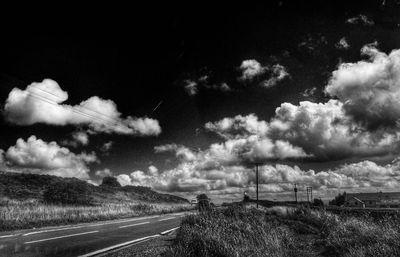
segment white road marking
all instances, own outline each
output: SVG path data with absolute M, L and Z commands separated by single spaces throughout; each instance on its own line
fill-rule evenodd
M 31 232 L 23 234 L 23 236 L 27 236 L 35 234 L 45 233 L 59 231 L 73 229 L 81 228 L 86 227 L 92 227 L 106 225 L 122 223 L 140 220 L 146 219 L 150 219 L 160 217 L 160 215 L 156 215 L 154 216 L 146 217 L 142 217 L 125 220 L 114 221 L 102 223 L 95 224 L 83 225 L 67 227 L 56 228 L 52 229 L 42 230 Z
M 80 257 L 89 257 L 93 256 L 109 251 L 122 247 L 127 245 L 136 243 L 146 241 L 153 238 L 161 236 L 159 235 L 151 235 L 153 236 L 149 236 L 137 239 L 119 244 L 105 248 L 92 252 L 79 256 Z
M 124 228 L 128 227 L 141 225 L 151 223 L 149 222 L 144 222 L 140 223 L 133 224 L 121 226 L 118 228 Z
M 96 233 L 100 231 L 95 230 L 97 231 L 92 231 L 80 233 L 67 235 L 56 237 L 44 239 L 36 240 L 23 243 L 26 244 L 30 244 L 40 242 L 52 240 L 63 238 L 71 237 L 76 236 L 87 234 Z
M 157 216 L 145 217 L 135 218 L 127 220 L 121 221 L 109 222 L 101 224 L 95 224 L 89 225 L 86 227 L 90 227 L 104 225 L 115 224 L 127 222 L 141 220 L 146 219 L 150 219 L 158 217 L 160 217 L 160 215 L 155 215 Z
M 51 232 L 58 231 L 66 230 L 71 229 L 76 229 L 84 227 L 82 226 L 77 226 L 73 227 L 69 227 L 54 229 L 44 230 L 31 232 L 23 234 L 23 236 L 27 236 L 35 234 Z
M 61 226 L 48 229 L 35 231 L 26 233 L 21 236 L 26 236 L 43 233 L 47 233 L 52 232 L 59 231 L 89 227 L 101 226 L 106 225 L 122 223 L 141 220 L 145 219 L 149 219 L 156 218 L 161 216 L 163 215 L 152 215 L 154 216 L 140 217 L 122 220 L 112 221 L 101 223 L 73 226 L 68 225 L 66 226 Z M 0 236 L 0 239 L 5 238 L 17 236 L 21 235 L 22 234 L 17 234 L 13 235 L 8 235 Z M 172 213 L 169 215 L 182 216 L 180 215 L 185 215 L 188 213 L 184 212 L 180 212 L 182 213 Z M 159 220 L 160 221 L 167 220 L 173 218 L 167 218 Z
M 179 229 L 179 227 L 174 227 L 176 228 L 173 228 L 169 230 L 164 231 L 159 234 L 164 235 L 168 234 L 173 231 Z
M 11 237 L 18 236 L 18 234 L 14 234 L 12 235 L 8 235 L 0 236 L 0 238 L 6 238 Z
M 163 221 L 177 218 L 175 217 L 168 217 L 170 218 L 166 218 L 158 220 L 159 221 Z

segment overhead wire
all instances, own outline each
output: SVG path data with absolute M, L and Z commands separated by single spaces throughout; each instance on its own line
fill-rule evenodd
M 101 122 L 101 123 L 106 122 L 108 126 L 112 125 L 113 126 L 120 126 L 123 128 L 128 129 L 132 129 L 127 126 L 127 125 L 116 119 L 105 114 L 92 109 L 88 108 L 85 106 L 79 106 L 80 109 L 83 109 L 91 112 L 96 113 L 109 119 L 111 120 L 107 120 L 103 118 L 98 116 L 94 116 L 93 114 L 81 111 L 75 108 L 71 108 L 71 110 L 75 113 L 92 119 Z M 47 97 L 42 94 L 40 94 L 31 90 L 27 90 L 33 98 L 37 99 L 38 100 L 43 101 L 56 106 L 59 106 L 59 103 L 55 102 L 54 100 Z M 60 99 L 62 98 L 60 96 L 46 90 L 36 87 L 33 89 L 37 89 L 50 95 L 52 95 Z M 1 73 L 2 76 L 5 76 L 13 80 L 17 80 L 25 83 L 25 81 L 15 77 L 4 73 Z M 8 86 L 8 88 L 12 89 L 16 88 L 12 86 Z M 110 123 L 112 119 L 113 123 Z
M 75 108 L 72 108 L 72 111 L 78 114 L 98 121 L 110 123 L 111 121 L 115 122 L 111 125 L 116 126 L 114 125 L 120 126 L 123 128 L 131 129 L 127 125 L 123 123 L 119 120 L 115 118 L 95 110 L 89 108 L 85 106 L 79 106 L 79 108 L 87 111 L 91 113 L 80 111 Z M 37 92 L 33 92 L 33 90 L 28 90 L 32 96 L 35 95 L 37 96 L 36 99 L 47 102 L 47 103 L 59 106 L 59 104 L 53 100 Z M 165 111 L 163 115 L 167 116 L 174 111 L 181 108 L 187 104 L 191 99 L 185 99 L 179 103 L 181 104 L 172 106 Z M 53 93 L 41 88 L 35 87 L 34 89 L 39 90 L 45 93 L 56 97 L 62 100 L 62 97 Z M 17 80 L 26 84 L 26 81 L 4 73 L 0 73 L 1 75 L 13 80 Z M 161 100 L 158 104 L 149 115 L 151 116 L 158 107 L 166 101 Z M 98 116 L 94 116 L 93 112 L 104 117 L 104 118 Z M 10 89 L 13 89 L 15 87 L 9 86 Z M 107 118 L 108 120 L 104 119 Z
M 79 107 L 86 110 L 99 114 L 105 117 L 118 123 L 120 122 L 120 121 L 103 113 L 99 112 L 95 110 L 90 109 L 85 106 L 80 105 Z M 43 89 L 36 87 L 35 89 L 41 90 L 42 91 L 46 93 L 57 97 L 61 99 L 61 97 L 55 94 Z M 32 91 L 28 91 L 31 92 L 32 94 Z
M 120 126 L 127 129 L 132 129 L 120 122 L 111 123 L 111 121 L 103 119 L 103 118 L 87 113 L 80 111 L 79 110 L 75 108 L 71 108 L 71 111 L 75 113 L 86 117 L 91 119 L 96 120 L 101 123 L 102 123 L 106 122 L 108 126 Z M 43 95 L 35 93 L 31 91 L 29 91 L 31 97 L 36 98 L 34 99 L 40 100 L 49 104 L 51 104 L 55 106 L 59 106 L 59 104 L 51 99 L 48 98 L 43 96 Z

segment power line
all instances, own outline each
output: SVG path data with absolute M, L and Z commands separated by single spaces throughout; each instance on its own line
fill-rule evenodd
M 109 126 L 111 121 L 103 119 L 100 117 L 94 116 L 90 114 L 80 111 L 75 108 L 71 108 L 71 111 L 77 114 L 93 119 L 98 121 L 102 123 L 107 122 Z M 56 106 L 60 106 L 59 104 L 44 96 L 33 92 L 31 91 L 29 91 L 31 96 L 37 99 Z M 130 129 L 129 127 L 124 124 L 121 123 L 121 122 L 118 122 L 110 124 L 114 126 L 116 126 L 115 125 Z
M 153 114 L 163 102 L 163 101 L 162 99 L 152 111 L 151 114 Z
M 115 118 L 105 114 L 92 109 L 88 108 L 85 106 L 79 106 L 80 109 L 86 110 L 100 115 L 115 122 L 116 123 L 112 125 L 118 125 L 124 128 L 132 129 L 127 126 L 127 125 L 123 123 L 119 120 Z M 182 104 L 178 105 L 172 106 L 172 108 L 168 108 L 165 114 L 165 115 L 169 115 L 171 112 L 176 110 L 177 109 L 181 108 L 181 105 L 185 105 L 191 99 L 183 99 L 185 100 L 179 102 Z M 102 119 L 101 117 L 93 116 L 92 114 L 79 111 L 75 109 L 73 109 L 74 112 L 78 114 L 98 120 L 101 119 L 101 120 L 106 122 L 110 122 L 110 121 Z M 3 76 L 7 77 L 12 80 L 16 80 L 21 82 L 27 85 L 27 81 L 18 78 L 1 72 L 0 74 Z M 37 94 L 41 98 L 45 98 L 49 104 L 53 104 L 59 106 L 59 104 L 51 99 L 50 99 L 46 97 L 41 94 Z M 41 88 L 35 87 L 34 88 L 61 99 L 61 97 L 60 96 L 48 91 Z M 154 112 L 164 101 L 163 100 L 159 102 L 159 104 L 153 110 L 150 115 L 152 115 Z M 12 86 L 8 86 L 11 90 L 15 88 Z M 28 91 L 32 94 L 35 94 L 31 91 L 26 89 Z M 49 103 L 48 101 L 52 101 L 54 103 Z M 42 100 L 44 99 L 40 99 L 38 100 Z
M 90 109 L 84 106 L 79 106 L 83 109 L 99 114 L 104 116 L 110 119 L 115 121 L 116 122 L 121 122 L 116 119 L 107 115 L 102 113 L 95 110 Z M 61 97 L 55 94 L 45 90 L 38 87 L 34 88 L 42 91 L 46 93 L 57 97 L 61 99 Z M 28 90 L 28 91 L 32 93 L 32 92 Z
M 96 113 L 114 121 L 113 126 L 115 126 L 115 125 L 130 129 L 127 125 L 122 123 L 121 121 L 102 113 L 95 110 L 93 110 L 84 106 L 78 106 L 82 109 Z M 33 92 L 30 90 L 26 89 L 31 95 L 32 96 L 37 99 L 48 103 L 56 106 L 60 106 L 59 104 L 52 99 L 50 99 L 40 94 Z M 72 108 L 72 111 L 76 113 L 77 114 L 85 116 L 101 122 L 106 122 L 109 124 L 110 121 L 94 115 L 77 110 L 76 108 Z M 24 84 L 28 83 L 26 81 L 4 73 L 1 73 L 2 76 L 5 76 L 13 80 L 17 80 L 24 83 Z M 36 87 L 33 89 L 37 89 L 42 91 L 48 94 L 55 96 L 60 99 L 61 98 L 60 96 L 46 90 Z M 11 90 L 16 88 L 10 85 L 7 85 Z

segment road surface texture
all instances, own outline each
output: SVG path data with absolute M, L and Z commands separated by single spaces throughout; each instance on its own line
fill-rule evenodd
M 0 233 L 0 256 L 33 256 L 37 257 L 42 256 L 94 256 L 112 249 L 116 247 L 120 248 L 130 244 L 134 244 L 143 240 L 160 236 L 160 233 L 179 227 L 181 218 L 188 213 L 176 213 L 172 214 L 133 218 L 101 222 L 80 224 L 67 226 L 51 227 L 44 228 Z

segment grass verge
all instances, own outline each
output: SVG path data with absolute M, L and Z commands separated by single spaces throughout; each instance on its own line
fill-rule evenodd
M 385 256 L 400 256 L 400 219 L 396 217 L 382 217 L 378 219 L 367 217 L 340 216 L 322 211 L 314 211 L 307 209 L 276 209 L 258 210 L 254 208 L 234 207 L 186 217 L 182 222 L 181 226 L 173 245 L 163 256 L 221 256 L 267 256 L 271 257 L 296 256 L 340 256 L 351 257 L 372 256 L 376 257 Z
M 105 203 L 100 205 L 92 206 L 58 205 L 52 205 L 41 203 L 35 200 L 27 201 L 3 200 L 0 203 L 0 231 L 4 231 L 20 229 L 34 228 L 53 225 L 61 225 L 115 219 L 142 216 L 161 214 L 184 211 L 191 210 L 191 206 L 187 204 L 180 204 L 148 203 Z

